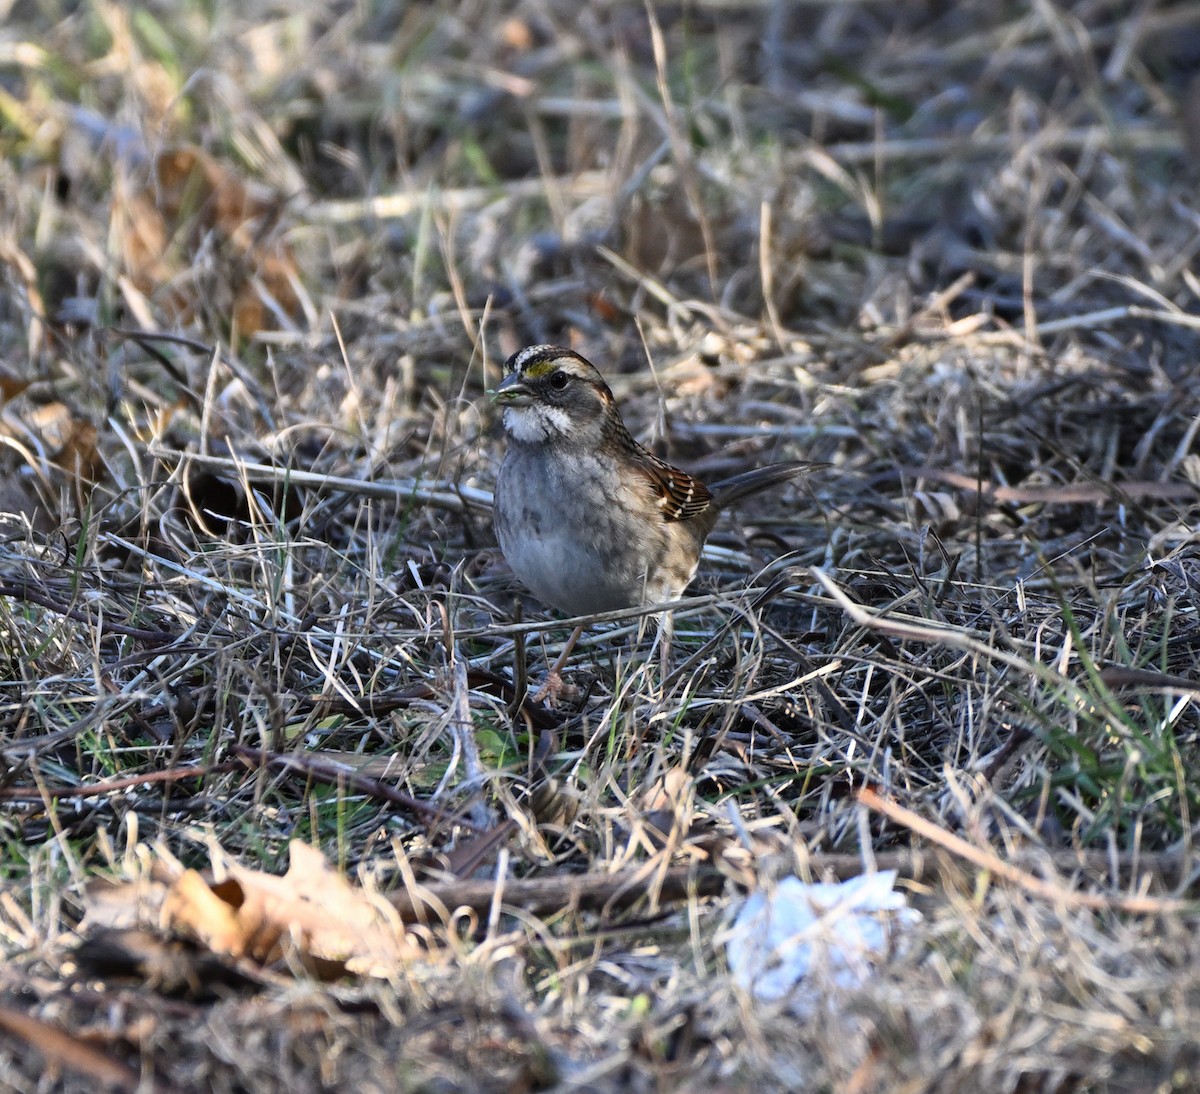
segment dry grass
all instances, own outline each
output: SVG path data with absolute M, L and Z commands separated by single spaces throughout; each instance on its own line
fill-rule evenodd
M 0 3 L 0 430 L 6 536 L 0 554 L 0 746 L 3 772 L 0 1008 L 43 1018 L 133 1069 L 145 1090 L 1188 1090 L 1200 1055 L 1200 978 L 1191 840 L 1198 805 L 1196 424 L 1200 419 L 1200 215 L 1193 194 L 1200 132 L 1200 9 L 1184 1 L 1156 6 L 705 2 L 646 11 L 642 4 L 486 3 L 387 5 L 84 7 Z M 604 368 L 637 436 L 708 477 L 778 457 L 828 461 L 809 481 L 722 524 L 678 624 L 673 670 L 664 681 L 634 618 L 596 626 L 571 660 L 569 701 L 549 712 L 515 700 L 570 629 L 524 598 L 496 552 L 486 505 L 502 442 L 484 391 L 509 351 L 542 340 L 570 342 Z M 203 867 L 212 840 L 249 865 L 278 870 L 294 837 L 388 890 L 413 878 L 559 878 L 645 868 L 646 901 L 627 909 L 480 915 L 430 927 L 431 955 L 391 983 L 320 984 L 276 968 L 247 983 L 135 968 L 88 970 L 72 950 L 90 880 L 126 871 L 155 846 Z M 853 871 L 847 856 L 897 860 L 924 922 L 875 978 L 803 1019 L 740 994 L 725 966 L 722 938 L 741 889 L 795 871 Z M 17 1090 L 94 1088 L 96 1079 L 44 1064 L 24 1034 L 0 1020 L 0 1085 Z M 868 786 L 979 852 L 910 856 L 932 842 L 856 801 Z M 655 904 L 655 871 L 688 864 L 727 872 L 722 895 Z

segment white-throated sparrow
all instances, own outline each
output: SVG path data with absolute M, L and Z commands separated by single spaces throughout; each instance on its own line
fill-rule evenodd
M 515 574 L 540 600 L 569 615 L 581 615 L 672 601 L 682 594 L 694 576 L 704 542 L 722 509 L 750 494 L 795 477 L 813 466 L 804 462 L 775 463 L 744 473 L 710 488 L 647 451 L 627 431 L 610 390 L 595 367 L 574 351 L 560 346 L 540 345 L 522 349 L 506 361 L 506 374 L 493 396 L 501 407 L 509 444 L 498 475 L 494 499 L 494 526 L 503 552 Z

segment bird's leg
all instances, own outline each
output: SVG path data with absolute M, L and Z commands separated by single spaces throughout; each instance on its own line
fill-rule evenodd
M 662 613 L 659 636 L 660 644 L 660 662 L 662 682 L 664 687 L 669 673 L 674 617 L 670 611 Z
M 644 666 L 652 664 L 656 650 L 659 657 L 659 685 L 664 687 L 669 672 L 671 647 L 673 632 L 673 612 L 668 611 L 660 613 L 657 617 L 642 616 L 636 635 L 632 638 L 633 650 L 643 649 L 647 631 L 652 622 L 656 623 L 655 634 L 646 655 Z M 653 682 L 650 672 L 647 667 L 646 677 Z
M 563 686 L 561 671 L 584 629 L 582 624 L 575 628 L 560 654 L 549 668 L 546 679 L 530 700 L 536 703 L 548 698 L 552 706 Z

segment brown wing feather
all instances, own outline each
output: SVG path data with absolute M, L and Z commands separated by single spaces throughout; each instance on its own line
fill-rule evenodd
M 642 473 L 651 496 L 656 500 L 665 522 L 686 521 L 714 511 L 712 494 L 701 481 L 667 463 L 642 446 L 628 431 L 618 413 L 610 417 L 608 442 L 613 448 L 632 457 L 634 466 Z M 608 404 L 612 403 L 611 391 L 600 382 Z
M 697 479 L 663 461 L 644 449 L 639 464 L 656 496 L 658 504 L 666 521 L 678 521 L 691 519 L 706 512 L 712 504 L 712 495 L 706 486 Z

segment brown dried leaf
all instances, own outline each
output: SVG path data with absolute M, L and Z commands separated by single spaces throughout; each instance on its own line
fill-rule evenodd
M 115 881 L 99 878 L 92 881 L 86 889 L 86 912 L 79 928 L 81 934 L 89 934 L 97 931 L 129 929 L 156 923 L 160 920 L 162 904 L 167 892 L 167 885 L 163 880 L 146 877 L 139 877 L 129 880 Z
M 295 317 L 301 308 L 294 287 L 300 276 L 290 248 L 268 231 L 279 205 L 197 147 L 181 146 L 164 151 L 155 159 L 152 177 L 141 187 L 118 189 L 114 212 L 125 266 L 138 290 L 149 295 L 171 284 L 165 304 L 180 318 L 187 319 L 203 307 L 217 307 L 233 317 L 236 331 L 243 337 L 276 325 L 275 310 L 265 305 L 259 291 L 273 300 L 279 313 Z M 218 277 L 211 298 L 184 267 L 211 237 L 217 245 L 209 249 L 218 266 L 204 273 Z M 170 252 L 171 241 L 178 241 L 183 253 L 177 255 Z
M 228 890 L 219 896 L 196 870 L 187 870 L 171 887 L 164 898 L 161 915 L 163 923 L 174 930 L 180 930 L 206 945 L 213 951 L 239 957 L 247 953 L 248 943 L 247 933 L 239 920 L 237 907 L 229 899 L 233 894 Z
M 0 371 L 0 402 L 8 402 L 15 398 L 26 390 L 31 385 L 32 380 L 15 376 L 6 371 Z
M 129 192 L 125 185 L 117 184 L 114 201 L 117 224 L 116 234 L 121 244 L 124 268 L 129 272 L 139 289 L 148 292 L 171 279 L 173 268 L 166 255 L 169 238 L 168 227 L 152 196 L 145 192 Z
M 22 443 L 16 449 L 22 453 L 43 485 L 49 485 L 53 477 L 51 464 L 65 472 L 78 497 L 84 497 L 92 487 L 105 476 L 105 464 L 99 450 L 99 435 L 96 426 L 89 420 L 78 416 L 64 403 L 56 401 L 21 408 L 19 416 L 23 427 L 0 426 L 0 434 L 17 437 Z M 0 491 L 5 506 L 2 511 L 33 515 L 41 506 L 29 489 L 11 487 Z M 40 443 L 35 446 L 28 443 L 28 434 L 35 436 Z M 50 453 L 47 460 L 42 453 Z
M 170 927 L 182 930 L 217 952 L 250 957 L 264 963 L 277 960 L 288 950 L 316 965 L 322 974 L 337 975 L 347 972 L 378 976 L 391 975 L 413 951 L 395 914 L 387 903 L 373 901 L 331 867 L 320 853 L 299 840 L 290 844 L 291 864 L 283 878 L 234 865 L 226 882 L 210 885 L 195 871 L 186 872 L 172 887 L 163 905 L 163 922 Z
M 72 418 L 65 439 L 53 458 L 55 464 L 74 478 L 77 486 L 91 487 L 103 476 L 104 462 L 98 447 L 98 430 L 89 420 Z
M 155 162 L 157 181 L 156 197 L 158 209 L 170 223 L 194 217 L 201 229 L 216 228 L 230 238 L 242 230 L 247 220 L 266 211 L 267 203 L 254 201 L 246 185 L 231 172 L 200 149 L 186 145 L 163 152 Z

